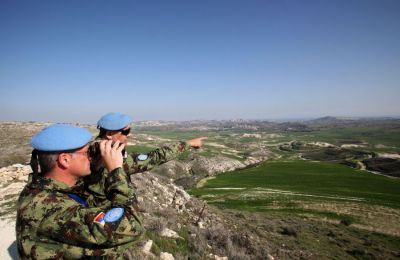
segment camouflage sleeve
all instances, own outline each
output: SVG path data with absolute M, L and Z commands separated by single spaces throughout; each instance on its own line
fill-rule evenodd
M 136 196 L 128 175 L 120 168 L 119 168 L 107 174 L 105 182 L 105 187 L 104 191 L 106 195 L 107 199 L 111 201 L 113 205 L 125 205 L 132 206 L 136 201 Z
M 169 146 L 164 146 L 160 148 L 154 150 L 146 154 L 132 153 L 128 154 L 128 158 L 126 160 L 124 164 L 124 169 L 128 174 L 132 174 L 149 170 L 155 166 L 159 165 L 176 158 L 183 152 L 190 148 L 188 144 L 184 142 L 180 142 L 176 144 Z
M 47 215 L 41 222 L 38 231 L 41 235 L 57 240 L 59 240 L 66 244 L 75 245 L 85 248 L 93 248 L 94 245 L 112 246 L 124 244 L 138 239 L 138 236 L 143 233 L 143 228 L 140 220 L 133 206 L 134 194 L 127 181 L 127 175 L 119 168 L 108 175 L 106 187 L 107 195 L 111 197 L 112 206 L 105 208 L 88 207 L 87 208 L 61 194 L 58 203 L 49 210 Z

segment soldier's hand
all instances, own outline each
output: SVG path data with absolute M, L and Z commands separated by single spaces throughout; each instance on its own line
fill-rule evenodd
M 201 137 L 193 139 L 187 141 L 187 142 L 191 147 L 196 149 L 200 148 L 203 144 L 203 143 L 202 139 L 203 140 L 207 139 L 207 137 Z
M 113 144 L 113 141 L 109 140 L 104 140 L 100 142 L 100 149 L 102 158 L 108 171 L 109 172 L 110 172 L 117 168 L 122 167 L 123 163 L 123 160 L 122 151 L 126 145 L 117 141 Z

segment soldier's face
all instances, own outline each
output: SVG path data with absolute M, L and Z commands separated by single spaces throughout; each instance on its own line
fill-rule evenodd
M 72 174 L 78 177 L 82 177 L 85 176 L 90 175 L 90 158 L 88 154 L 89 145 L 87 145 L 82 148 L 72 153 L 71 166 L 70 171 L 71 169 L 71 174 Z
M 114 141 L 119 141 L 121 143 L 127 144 L 128 142 L 128 138 L 131 134 L 130 133 L 126 134 L 126 132 L 130 132 L 127 130 L 130 129 L 130 126 L 128 125 L 120 131 L 116 131 L 114 132 L 110 135 L 110 139 Z

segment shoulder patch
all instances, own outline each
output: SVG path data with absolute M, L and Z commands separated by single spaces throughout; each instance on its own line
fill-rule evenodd
M 148 159 L 148 155 L 144 154 L 139 154 L 137 157 L 138 160 L 140 161 L 144 161 Z
M 104 220 L 107 223 L 118 221 L 124 214 L 124 208 L 112 208 L 105 213 Z
M 103 225 L 105 224 L 104 218 L 105 214 L 104 212 L 100 212 L 94 219 L 95 224 L 96 223 L 100 223 L 98 224 Z

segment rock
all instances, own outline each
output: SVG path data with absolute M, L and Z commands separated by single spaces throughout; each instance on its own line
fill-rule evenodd
M 173 160 L 152 169 L 151 172 L 152 173 L 158 174 L 162 176 L 165 176 L 171 180 L 172 183 L 175 180 L 186 176 L 190 176 L 190 168 L 188 164 L 184 162 L 175 160 Z
M 175 259 L 173 255 L 167 252 L 161 252 L 160 255 L 160 259 L 165 260 L 173 260 Z
M 190 166 L 192 170 L 195 174 L 200 173 L 210 176 L 212 176 L 218 173 L 234 170 L 236 169 L 245 167 L 245 165 L 239 161 L 234 159 L 224 157 L 220 156 L 218 156 L 211 158 L 201 157 L 197 157 L 192 161 L 190 162 Z
M 197 223 L 197 224 L 200 229 L 204 229 L 205 227 L 204 226 L 204 222 L 200 221 Z
M 143 246 L 142 248 L 142 252 L 145 254 L 151 254 L 151 252 L 150 252 L 153 242 L 152 240 L 148 240 Z
M 226 256 L 221 257 L 217 255 L 215 255 L 211 253 L 208 255 L 208 258 L 218 260 L 228 260 L 228 257 Z
M 170 229 L 166 228 L 165 228 L 161 231 L 160 235 L 164 237 L 174 238 L 179 239 L 184 239 L 178 235 L 177 232 L 174 231 Z
M 18 195 L 24 187 L 25 185 L 25 183 L 17 182 L 13 182 L 15 183 L 12 183 L 2 190 L 1 195 L 0 193 L 0 198 L 2 198 L 7 195 Z

